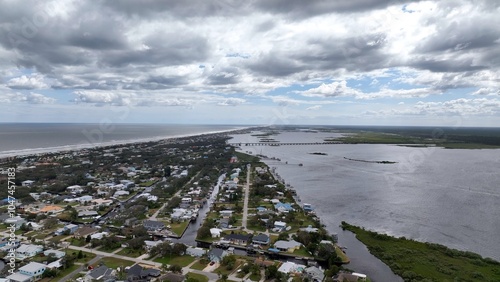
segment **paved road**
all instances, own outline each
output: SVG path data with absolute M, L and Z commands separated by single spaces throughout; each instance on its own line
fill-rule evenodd
M 85 266 L 86 265 L 90 265 L 95 263 L 98 261 L 103 257 L 98 255 L 97 256 L 85 264 L 81 266 L 77 269 L 59 280 L 60 282 L 64 282 L 72 278 L 82 271 L 86 269 Z
M 244 202 L 243 211 L 242 222 L 242 226 L 245 230 L 247 227 L 248 207 L 249 196 L 250 184 L 250 180 L 251 166 L 249 165 L 247 165 L 247 174 L 246 183 L 244 187 Z

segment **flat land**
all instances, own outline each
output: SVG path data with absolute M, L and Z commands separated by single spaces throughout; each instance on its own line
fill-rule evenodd
M 394 272 L 402 277 L 406 281 L 436 281 L 468 281 L 472 282 L 477 281 L 500 281 L 500 263 L 488 258 L 483 258 L 479 255 L 471 252 L 466 252 L 448 248 L 442 245 L 418 242 L 404 238 L 395 238 L 387 235 L 365 230 L 359 227 L 342 222 L 342 227 L 356 234 L 356 236 L 361 242 L 367 246 L 371 253 L 380 259 L 390 267 Z

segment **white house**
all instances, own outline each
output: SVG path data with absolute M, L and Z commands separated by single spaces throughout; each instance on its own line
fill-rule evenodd
M 23 244 L 17 248 L 16 251 L 16 257 L 22 259 L 31 257 L 35 256 L 43 251 L 43 247 L 39 245 L 25 244 Z
M 36 181 L 30 180 L 24 180 L 26 181 L 22 181 L 22 183 L 21 183 L 23 187 L 31 187 L 34 183 Z
M 183 204 L 190 204 L 192 202 L 192 198 L 182 198 L 181 201 Z
M 204 249 L 200 248 L 188 247 L 186 250 L 186 254 L 195 257 L 201 257 L 207 253 L 208 252 Z
M 32 277 L 35 281 L 41 278 L 43 273 L 46 269 L 46 265 L 44 264 L 39 263 L 35 262 L 31 262 L 26 265 L 19 268 L 19 273 Z
M 66 188 L 66 190 L 70 193 L 74 194 L 78 194 L 82 192 L 83 192 L 83 190 L 81 186 L 79 185 L 73 185 Z
M 222 230 L 222 229 L 215 228 L 211 228 L 210 231 L 212 238 L 216 238 L 220 237 Z

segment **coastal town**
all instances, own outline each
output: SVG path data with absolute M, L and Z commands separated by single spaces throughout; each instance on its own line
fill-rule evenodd
M 0 282 L 67 281 L 287 281 L 371 281 L 365 274 L 348 270 L 349 259 L 343 248 L 339 246 L 336 235 L 327 232 L 314 211 L 314 205 L 299 202 L 294 188 L 286 184 L 256 156 L 241 153 L 228 143 L 227 132 L 150 142 L 109 146 L 73 151 L 6 158 L 0 161 L 0 185 L 9 189 L 0 189 L 0 257 L 4 261 Z

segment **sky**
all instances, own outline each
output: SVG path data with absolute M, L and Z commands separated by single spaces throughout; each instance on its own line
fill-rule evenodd
M 163 0 L 34 1 L 0 0 L 0 122 L 44 122 L 220 124 L 276 124 L 500 126 L 500 1 L 445 0 L 441 1 L 358 0 L 341 1 L 263 0 L 236 1 L 232 0 L 201 0 L 185 1 Z

